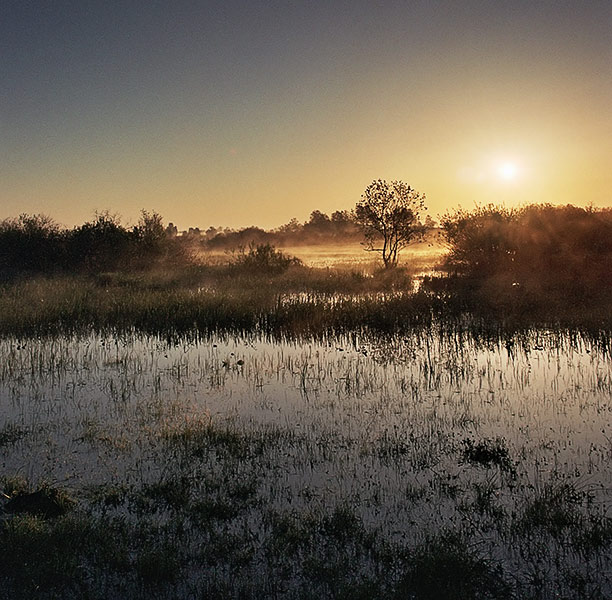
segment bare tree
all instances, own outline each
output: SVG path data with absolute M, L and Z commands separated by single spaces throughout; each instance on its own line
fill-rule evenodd
M 399 252 L 414 239 L 422 234 L 424 227 L 420 224 L 419 216 L 425 209 L 425 196 L 419 193 L 402 181 L 393 181 L 389 183 L 380 179 L 372 182 L 366 189 L 355 209 L 355 216 L 357 221 L 363 229 L 368 250 L 380 252 L 385 268 L 390 268 L 396 266 Z

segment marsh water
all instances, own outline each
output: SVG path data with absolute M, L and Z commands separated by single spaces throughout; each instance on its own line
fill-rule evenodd
M 397 337 L 366 333 L 310 339 L 267 338 L 258 334 L 195 336 L 169 340 L 134 333 L 29 339 L 3 338 L 0 342 L 0 430 L 2 471 L 23 476 L 29 481 L 69 487 L 77 497 L 98 486 L 138 487 L 171 478 L 178 467 L 169 441 L 205 426 L 265 441 L 266 448 L 256 480 L 258 505 L 244 513 L 243 527 L 263 506 L 280 510 L 306 510 L 348 505 L 365 525 L 392 540 L 421 540 L 434 533 L 469 522 L 487 551 L 519 573 L 525 568 L 524 553 L 514 539 L 504 539 L 500 513 L 512 521 L 543 489 L 570 484 L 597 515 L 606 515 L 612 506 L 612 368 L 609 341 L 570 331 L 534 330 L 506 336 L 482 336 L 440 324 Z M 506 466 L 466 461 L 465 447 L 483 440 L 493 442 L 508 452 Z M 250 481 L 253 477 L 250 450 L 232 464 L 234 478 Z M 580 570 L 583 558 L 564 552 L 565 560 Z M 553 552 L 546 561 L 553 576 L 557 557 Z M 205 460 L 223 462 L 222 453 Z
M 612 448 L 612 363 L 606 347 L 575 334 L 539 330 L 511 338 L 484 341 L 458 332 L 430 329 L 396 339 L 365 334 L 306 341 L 265 339 L 254 335 L 168 342 L 136 334 L 31 340 L 3 339 L 0 343 L 0 415 L 5 427 L 28 432 L 22 441 L 3 453 L 4 468 L 21 468 L 35 479 L 88 481 L 129 469 L 135 453 L 143 452 L 141 437 L 153 435 L 157 429 L 205 417 L 215 422 L 245 428 L 270 428 L 325 441 L 333 450 L 330 463 L 345 455 L 333 478 L 340 483 L 354 469 L 370 470 L 384 490 L 389 472 L 378 463 L 395 452 L 415 476 L 449 461 L 455 446 L 465 438 L 504 438 L 512 456 L 528 458 L 534 479 L 558 468 L 577 476 L 584 487 L 606 489 L 612 484 L 608 462 Z M 91 450 L 91 440 L 105 437 L 126 450 L 110 460 Z M 296 478 L 295 485 L 317 486 L 317 468 Z M 335 485 L 325 493 L 340 494 L 344 485 Z

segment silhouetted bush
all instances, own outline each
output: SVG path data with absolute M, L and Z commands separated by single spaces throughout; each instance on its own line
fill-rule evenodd
M 106 212 L 97 214 L 94 219 L 70 230 L 61 228 L 48 217 L 41 215 L 25 215 L 0 222 L 0 278 L 9 279 L 23 275 L 51 275 L 70 272 L 93 274 L 112 271 L 149 270 L 156 267 L 184 265 L 190 262 L 188 247 L 175 237 L 168 234 L 159 214 L 143 210 L 138 225 L 128 229 L 121 224 L 118 218 Z
M 82 270 L 90 272 L 112 271 L 128 264 L 131 266 L 136 252 L 137 236 L 122 226 L 116 217 L 107 213 L 101 213 L 96 215 L 95 221 L 87 222 L 71 231 L 68 235 L 67 247 L 68 251 L 68 266 L 74 270 Z
M 51 272 L 56 270 L 63 264 L 65 236 L 57 224 L 50 218 L 44 215 L 30 215 L 22 214 L 17 218 L 0 221 L 0 272 L 8 276 L 23 273 L 36 273 Z
M 276 250 L 275 247 L 269 244 L 251 244 L 248 251 L 242 251 L 236 255 L 232 261 L 232 266 L 236 269 L 249 271 L 260 274 L 279 274 L 284 272 L 292 266 L 301 265 L 301 261 L 297 258 L 289 256 L 280 251 Z
M 516 210 L 491 205 L 468 212 L 461 210 L 445 215 L 441 221 L 442 229 L 449 251 L 443 266 L 453 276 L 444 282 L 434 282 L 439 287 L 446 285 L 446 292 L 461 295 L 477 303 L 484 301 L 497 306 L 515 306 L 532 307 L 546 305 L 583 305 L 607 301 L 612 291 L 612 211 L 571 206 L 531 205 Z

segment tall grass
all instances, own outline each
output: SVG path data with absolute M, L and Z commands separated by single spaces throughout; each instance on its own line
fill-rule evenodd
M 55 333 L 70 333 L 94 331 L 128 331 L 133 329 L 162 336 L 190 333 L 197 335 L 223 331 L 233 332 L 264 331 L 270 334 L 291 335 L 322 335 L 332 331 L 339 332 L 369 330 L 401 333 L 437 321 L 455 326 L 460 324 L 474 333 L 527 330 L 534 325 L 548 327 L 566 326 L 589 330 L 595 335 L 603 335 L 612 328 L 612 306 L 600 307 L 586 306 L 578 310 L 534 310 L 527 314 L 512 309 L 466 306 L 459 298 L 439 292 L 431 282 L 415 293 L 409 278 L 401 273 L 395 274 L 396 288 L 383 276 L 382 284 L 377 278 L 299 267 L 273 277 L 260 273 L 227 275 L 225 269 L 203 269 L 179 277 L 190 279 L 189 284 L 179 282 L 171 275 L 141 277 L 106 275 L 94 279 L 70 277 L 30 279 L 2 286 L 0 297 L 0 333 L 25 336 Z
M 253 329 L 272 331 L 322 332 L 330 329 L 341 330 L 366 326 L 390 329 L 403 323 L 408 325 L 418 321 L 428 321 L 429 308 L 422 297 L 400 292 L 381 294 L 367 291 L 356 296 L 346 294 L 334 296 L 328 292 L 312 291 L 312 287 L 331 287 L 329 274 L 325 273 L 322 280 L 313 276 L 313 281 L 285 278 L 281 281 L 270 282 L 264 277 L 252 275 L 247 278 L 233 277 L 230 282 L 222 281 L 215 285 L 192 287 L 178 287 L 137 280 L 116 280 L 111 283 L 79 278 L 62 278 L 29 280 L 4 286 L 0 299 L 0 332 L 21 335 L 57 332 L 100 331 L 115 328 L 122 330 L 134 329 L 152 333 L 199 331 L 247 331 Z

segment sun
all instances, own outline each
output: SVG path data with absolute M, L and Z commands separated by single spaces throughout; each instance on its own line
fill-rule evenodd
M 500 178 L 505 181 L 512 181 L 516 179 L 518 175 L 519 170 L 516 164 L 512 162 L 504 162 L 499 164 L 497 168 L 497 173 Z

